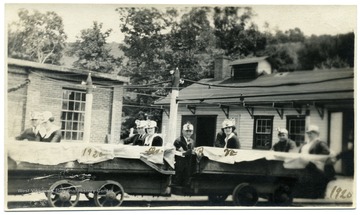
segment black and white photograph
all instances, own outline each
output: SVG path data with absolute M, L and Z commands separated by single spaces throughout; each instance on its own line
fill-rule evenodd
M 185 4 L 172 2 L 157 4 L 147 1 L 137 3 L 105 2 L 65 2 L 18 3 L 4 2 L 4 148 L 4 211 L 110 211 L 189 210 L 323 209 L 349 211 L 356 209 L 356 100 L 356 74 L 357 8 L 356 4 L 285 4 L 256 4 L 237 2 L 189 2 Z

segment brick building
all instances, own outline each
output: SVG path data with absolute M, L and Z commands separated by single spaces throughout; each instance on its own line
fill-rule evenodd
M 85 82 L 90 72 L 94 87 L 91 123 L 90 142 L 99 143 L 119 143 L 122 118 L 122 111 L 123 85 L 129 82 L 129 78 L 116 75 L 100 73 L 64 67 L 8 58 L 7 62 L 8 66 L 7 77 L 7 93 L 6 118 L 6 133 L 10 138 L 15 136 L 30 125 L 29 117 L 32 111 L 51 111 L 55 119 L 54 123 L 62 128 L 63 141 L 82 141 L 84 134 L 84 123 L 86 96 L 86 86 L 80 83 Z

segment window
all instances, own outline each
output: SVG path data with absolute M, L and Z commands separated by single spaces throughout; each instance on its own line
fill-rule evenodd
M 256 72 L 258 64 L 259 63 L 253 63 L 249 64 L 245 64 L 235 65 L 233 66 L 233 70 L 234 74 L 233 75 L 234 79 L 249 79 L 256 78 L 257 73 Z
M 305 141 L 305 116 L 287 116 L 287 128 L 289 132 L 289 138 L 295 141 L 297 145 L 298 146 Z
M 272 140 L 273 122 L 273 116 L 254 116 L 254 135 L 253 148 L 256 149 L 261 149 L 268 150 L 271 148 L 272 144 Z
M 84 91 L 68 89 L 63 89 L 62 107 L 61 122 L 61 127 L 63 139 L 68 140 L 83 140 L 84 126 L 85 104 L 86 92 Z

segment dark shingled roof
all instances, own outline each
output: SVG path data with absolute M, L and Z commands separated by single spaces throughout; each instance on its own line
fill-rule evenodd
M 239 104 L 241 95 L 244 99 L 245 103 L 287 102 L 306 101 L 325 101 L 354 100 L 354 69 L 335 69 L 333 70 L 325 70 L 305 71 L 278 73 L 267 75 L 262 75 L 255 79 L 234 80 L 230 79 L 218 81 L 211 79 L 204 79 L 185 88 L 180 91 L 178 99 L 180 104 Z M 154 105 L 169 105 L 170 101 L 170 96 L 156 101 Z M 218 87 L 213 85 L 228 86 L 226 87 Z

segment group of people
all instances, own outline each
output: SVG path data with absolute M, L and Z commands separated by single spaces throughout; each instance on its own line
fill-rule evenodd
M 41 113 L 39 112 L 34 112 L 30 113 L 31 128 L 26 129 L 18 136 L 14 138 L 17 140 L 37 141 L 40 142 L 61 142 L 62 136 L 60 127 L 59 127 L 52 123 L 54 122 L 54 118 L 51 112 L 47 111 Z
M 327 144 L 319 138 L 320 133 L 318 125 L 310 125 L 306 132 L 308 138 L 308 142 L 300 145 L 300 147 L 297 147 L 296 143 L 288 137 L 288 129 L 278 129 L 278 135 L 279 141 L 273 145 L 272 150 L 282 152 L 295 152 L 311 154 L 330 154 L 330 150 Z M 133 129 L 131 129 L 129 137 L 124 140 L 124 144 L 144 146 L 163 146 L 163 138 L 157 133 L 157 122 L 150 120 L 136 120 L 137 135 L 133 133 Z M 215 147 L 236 149 L 240 149 L 240 142 L 237 134 L 235 130 L 236 129 L 234 120 L 230 119 L 225 119 L 222 123 L 221 131 L 216 134 L 216 139 L 214 145 Z M 194 140 L 192 138 L 194 131 L 194 127 L 189 121 L 183 125 L 181 135 L 175 140 L 173 144 L 177 151 L 190 155 L 195 146 Z
M 160 134 L 157 133 L 157 129 L 158 130 L 156 121 L 150 120 L 137 120 L 135 121 L 137 132 L 138 133 L 134 135 L 133 128 L 130 129 L 130 133 L 128 138 L 124 139 L 124 144 L 127 145 L 149 146 L 163 146 L 163 140 Z
M 288 137 L 288 131 L 285 129 L 278 129 L 278 135 L 279 141 L 272 146 L 272 150 L 282 152 L 296 152 L 306 154 L 319 154 L 328 155 L 330 154 L 330 150 L 327 144 L 319 138 L 320 134 L 319 127 L 315 125 L 310 125 L 307 130 L 306 133 L 308 140 L 306 143 L 300 145 L 299 149 L 295 142 Z

